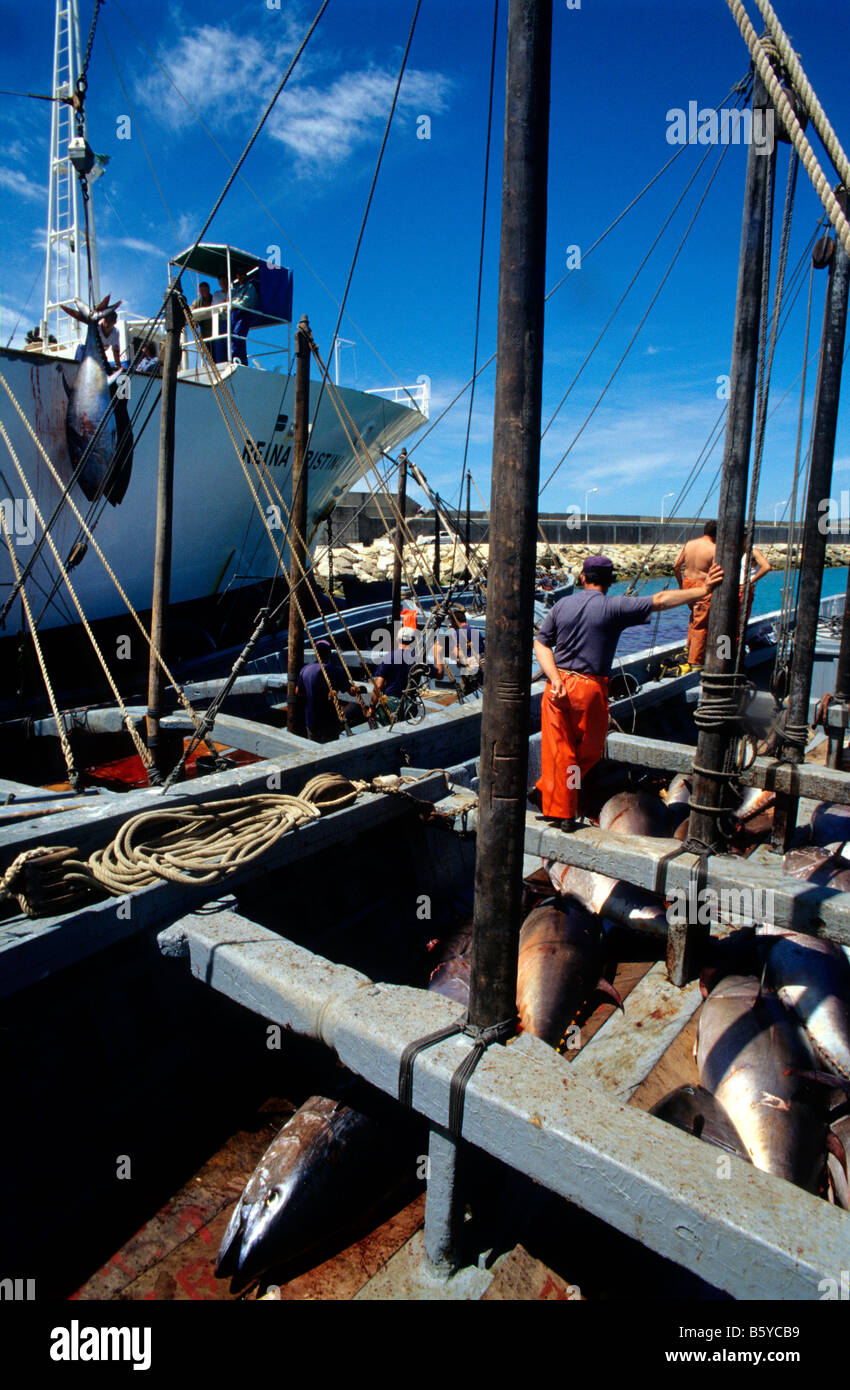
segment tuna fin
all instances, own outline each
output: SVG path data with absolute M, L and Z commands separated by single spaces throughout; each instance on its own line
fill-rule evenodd
M 613 984 L 601 976 L 595 987 L 596 990 L 608 996 L 620 1010 L 624 1013 L 624 1003 L 618 991 Z
M 83 323 L 87 323 L 90 321 L 88 313 L 79 301 L 75 301 L 75 307 L 64 304 L 60 306 L 62 310 L 72 317 Z
M 845 1148 L 838 1136 L 832 1131 L 828 1131 L 827 1136 L 827 1149 L 837 1160 L 840 1165 L 845 1176 L 847 1176 L 847 1161 Z

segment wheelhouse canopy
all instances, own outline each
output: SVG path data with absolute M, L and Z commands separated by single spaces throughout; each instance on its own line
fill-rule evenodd
M 228 263 L 231 277 L 239 270 L 243 270 L 256 285 L 260 302 L 258 318 L 264 321 L 292 322 L 293 278 L 292 271 L 286 268 L 270 267 L 265 260 L 237 248 L 224 245 L 203 243 L 194 248 L 190 247 L 172 258 L 171 265 L 178 265 L 213 281 L 228 276 Z

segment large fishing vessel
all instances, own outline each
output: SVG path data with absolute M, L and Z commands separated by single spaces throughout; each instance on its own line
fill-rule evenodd
M 88 333 L 87 324 L 64 309 L 85 300 L 91 312 L 100 300 L 94 213 L 88 187 L 98 170 L 73 103 L 81 72 L 77 0 L 58 0 L 56 21 L 44 310 L 39 334 L 23 349 L 0 349 L 0 418 L 9 438 L 2 503 L 21 568 L 32 590 L 39 630 L 81 622 L 61 575 L 68 568 L 80 606 L 90 622 L 126 612 L 126 607 L 92 547 L 87 545 L 78 515 L 82 512 L 136 611 L 150 608 L 154 555 L 155 501 L 160 422 L 159 352 L 164 336 L 161 319 L 120 311 L 115 331 L 120 368 Z M 171 604 L 210 599 L 227 587 L 237 588 L 273 577 L 281 566 L 273 535 L 277 531 L 284 560 L 285 509 L 291 494 L 294 377 L 291 369 L 292 272 L 231 246 L 204 243 L 174 255 L 168 280 L 182 272 L 184 293 L 190 276 L 223 286 L 212 309 L 197 311 L 200 339 L 187 328 L 177 383 Z M 427 421 L 429 388 L 424 376 L 416 385 L 369 392 L 314 383 L 308 454 L 308 538 L 363 472 Z M 107 412 L 115 416 L 120 482 L 105 456 L 100 471 L 90 462 L 81 470 L 74 423 L 82 415 L 95 432 Z M 10 558 L 5 545 L 0 554 L 0 603 L 8 631 L 24 624 Z M 260 295 L 247 340 L 235 337 L 234 280 L 242 274 Z M 255 501 L 246 474 L 258 474 L 245 440 L 254 440 L 284 502 Z M 81 366 L 92 355 L 110 372 L 107 396 L 94 400 Z M 220 397 L 230 392 L 242 435 L 235 440 Z

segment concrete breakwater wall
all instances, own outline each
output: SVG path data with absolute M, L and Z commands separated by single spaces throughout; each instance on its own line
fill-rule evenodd
M 602 552 L 611 557 L 620 578 L 626 579 L 643 572 L 655 577 L 670 576 L 681 544 L 643 545 L 545 544 L 541 540 L 537 546 L 537 561 L 541 566 L 561 570 L 570 567 L 577 574 L 586 555 Z M 392 579 L 394 546 L 387 536 L 368 544 L 338 542 L 333 548 L 333 569 L 335 582 L 347 574 L 365 583 Z M 423 538 L 418 547 L 407 545 L 404 552 L 403 584 L 426 577 L 432 582 L 434 547 Z M 440 554 L 440 573 L 443 584 L 452 578 L 460 578 L 466 566 L 463 546 L 443 543 Z M 850 566 L 850 545 L 834 545 L 827 548 L 826 567 Z M 788 546 L 782 543 L 760 545 L 774 569 L 784 568 Z M 486 569 L 489 556 L 489 545 L 482 543 L 475 546 L 470 567 L 473 577 Z M 316 548 L 316 567 L 320 576 L 327 579 L 329 571 L 329 558 L 323 546 Z M 795 546 L 795 560 L 800 552 Z

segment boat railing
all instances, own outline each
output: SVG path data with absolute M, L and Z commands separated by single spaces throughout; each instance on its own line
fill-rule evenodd
M 417 383 L 412 386 L 397 385 L 384 388 L 373 388 L 366 392 L 417 410 L 428 420 L 430 413 L 430 378 L 424 376 L 417 379 Z

